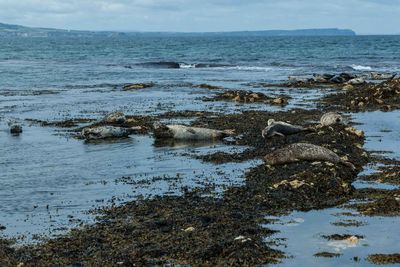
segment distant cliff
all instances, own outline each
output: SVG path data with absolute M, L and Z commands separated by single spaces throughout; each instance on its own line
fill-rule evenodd
M 310 29 L 288 30 L 277 30 L 255 31 L 216 32 L 202 32 L 190 33 L 168 32 L 124 32 L 102 31 L 86 31 L 68 30 L 44 28 L 34 28 L 16 25 L 4 24 L 0 23 L 0 37 L 87 37 L 102 36 L 106 37 L 123 36 L 152 35 L 151 36 L 159 35 L 166 36 L 213 36 L 217 35 L 222 36 L 353 36 L 357 34 L 354 31 L 346 29 L 338 29 L 334 28 L 330 29 Z
M 85 37 L 102 36 L 106 36 L 110 37 L 114 36 L 125 35 L 125 34 L 120 32 L 104 31 L 86 31 L 68 30 L 45 28 L 35 28 L 16 25 L 12 25 L 0 23 L 0 37 Z

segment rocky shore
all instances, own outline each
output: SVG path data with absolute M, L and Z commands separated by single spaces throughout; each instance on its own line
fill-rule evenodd
M 277 263 L 287 255 L 275 248 L 274 231 L 264 226 L 268 221 L 265 216 L 287 214 L 293 211 L 305 211 L 345 205 L 361 214 L 371 216 L 400 216 L 400 190 L 366 189 L 357 189 L 353 186 L 365 164 L 377 162 L 364 147 L 365 136 L 350 123 L 339 123 L 323 127 L 319 122 L 322 115 L 332 110 L 357 112 L 369 110 L 391 110 L 400 108 L 400 79 L 391 79 L 378 84 L 354 79 L 360 78 L 352 75 L 317 76 L 312 80 L 289 82 L 278 86 L 298 89 L 323 85 L 335 88 L 335 92 L 317 100 L 318 109 L 307 110 L 298 108 L 278 112 L 250 111 L 234 114 L 222 114 L 199 111 L 170 112 L 156 116 L 125 115 L 123 120 L 100 120 L 72 119 L 61 122 L 30 121 L 44 126 L 67 127 L 74 136 L 82 138 L 81 133 L 85 128 L 106 126 L 125 128 L 140 127 L 139 134 L 154 134 L 155 123 L 167 118 L 194 118 L 189 126 L 223 131 L 230 130 L 234 135 L 221 141 L 226 144 L 247 147 L 244 151 L 235 153 L 220 152 L 204 155 L 195 155 L 197 159 L 216 164 L 261 160 L 267 154 L 292 144 L 301 143 L 313 144 L 328 149 L 338 155 L 343 161 L 350 162 L 354 168 L 322 160 L 301 160 L 297 162 L 274 166 L 261 162 L 246 172 L 243 186 L 230 186 L 220 195 L 212 196 L 212 185 L 190 190 L 183 188 L 181 196 L 162 196 L 134 201 L 118 206 L 105 207 L 92 212 L 98 217 L 96 223 L 73 230 L 62 236 L 45 240 L 37 244 L 20 246 L 10 239 L 0 239 L 0 266 L 257 266 Z M 213 101 L 235 101 L 243 103 L 261 103 L 285 105 L 290 98 L 289 96 L 270 97 L 264 94 L 245 91 L 225 91 L 216 93 Z M 261 133 L 270 119 L 313 129 L 285 136 L 262 137 Z M 362 177 L 366 180 L 380 180 L 396 184 L 400 182 L 398 162 L 388 160 L 388 164 L 381 165 L 380 173 Z M 400 263 L 398 254 L 388 255 L 375 254 L 367 259 L 373 263 Z M 331 235 L 326 240 L 339 240 L 364 237 Z M 320 252 L 315 257 L 340 257 L 338 253 Z M 132 84 L 125 90 L 142 89 L 151 90 L 149 86 Z M 220 89 L 201 84 L 201 88 Z M 350 205 L 349 200 L 363 200 Z

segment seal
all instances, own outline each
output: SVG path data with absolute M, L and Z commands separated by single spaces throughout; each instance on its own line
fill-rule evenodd
M 279 121 L 275 121 L 274 119 L 269 119 L 268 122 L 268 126 L 263 130 L 262 131 L 262 137 L 265 138 L 271 137 L 275 135 L 278 135 L 283 137 L 287 135 L 295 134 L 300 132 L 310 130 L 301 126 L 291 125 L 291 124 Z
M 112 123 L 121 124 L 126 122 L 126 118 L 124 114 L 121 112 L 114 112 L 107 114 L 102 121 L 106 123 Z
M 191 127 L 183 125 L 163 125 L 157 122 L 154 126 L 154 135 L 156 139 L 166 139 L 170 138 L 180 140 L 216 140 L 224 138 L 233 134 L 233 130 L 223 130 L 225 131 L 203 128 L 195 127 Z
M 320 120 L 320 124 L 323 126 L 328 126 L 341 123 L 343 120 L 342 116 L 339 114 L 335 112 L 329 112 L 324 114 L 323 114 Z
M 355 171 L 355 166 L 351 163 L 343 160 L 334 152 L 326 148 L 319 146 L 311 144 L 303 143 L 295 143 L 282 148 L 272 152 L 264 157 L 265 164 L 273 166 L 276 165 L 280 165 L 302 161 L 326 161 L 331 162 L 336 164 L 339 163 L 345 165 Z
M 11 124 L 10 127 L 10 133 L 14 135 L 18 135 L 23 132 L 22 127 L 21 125 L 17 124 Z
M 371 72 L 370 75 L 369 79 L 376 80 L 391 80 L 395 77 L 396 77 L 397 74 L 389 73 L 383 73 Z
M 141 127 L 136 127 L 128 128 L 109 126 L 99 126 L 97 127 L 88 127 L 83 129 L 81 135 L 87 140 L 99 140 L 103 139 L 120 138 L 125 138 L 132 134 L 141 129 Z
M 361 85 L 366 83 L 365 79 L 361 77 L 357 77 L 359 78 L 354 78 L 346 82 L 348 83 L 345 84 L 356 85 Z

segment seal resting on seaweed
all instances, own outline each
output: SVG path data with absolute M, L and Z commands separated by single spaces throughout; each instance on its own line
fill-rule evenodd
M 116 123 L 121 124 L 125 122 L 126 120 L 126 119 L 125 115 L 121 112 L 113 112 L 108 114 L 103 118 L 103 122 L 110 123 Z
M 324 114 L 323 114 L 320 120 L 320 124 L 323 126 L 328 126 L 341 123 L 343 120 L 342 116 L 339 114 L 335 112 L 329 112 Z
M 354 170 L 355 166 L 351 163 L 343 160 L 334 152 L 326 148 L 319 146 L 311 144 L 303 143 L 295 143 L 282 148 L 272 152 L 264 157 L 264 161 L 265 161 L 267 165 L 281 165 L 289 163 L 293 163 L 301 161 L 326 161 L 334 163 L 339 163 L 349 167 Z
M 103 126 L 99 126 L 97 127 L 88 127 L 83 129 L 81 135 L 87 140 L 98 140 L 103 139 L 118 138 L 122 138 L 127 137 L 132 134 L 136 131 L 141 129 L 141 127 L 123 128 L 124 127 Z
M 171 138 L 179 140 L 217 140 L 229 136 L 233 134 L 233 130 L 223 130 L 225 131 L 203 128 L 195 127 L 191 127 L 183 125 L 164 125 L 157 123 L 154 126 L 154 135 L 156 139 L 166 139 Z
M 310 130 L 310 129 L 302 127 L 302 126 L 291 125 L 291 124 L 279 121 L 275 121 L 274 119 L 269 119 L 268 121 L 268 125 L 262 132 L 262 137 L 264 138 L 271 137 L 275 135 L 278 135 L 283 137 L 287 135 L 295 134 L 300 132 Z

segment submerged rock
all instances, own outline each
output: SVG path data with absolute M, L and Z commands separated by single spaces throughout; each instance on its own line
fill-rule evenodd
M 154 86 L 154 83 L 133 83 L 131 84 L 127 84 L 123 86 L 123 90 L 135 90 L 140 89 L 149 88 Z
M 400 264 L 400 253 L 396 253 L 392 254 L 372 254 L 368 256 L 367 260 L 372 263 L 375 264 L 379 265 L 388 264 Z

